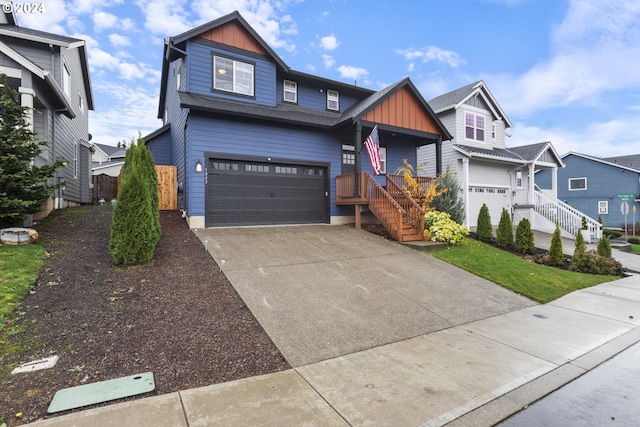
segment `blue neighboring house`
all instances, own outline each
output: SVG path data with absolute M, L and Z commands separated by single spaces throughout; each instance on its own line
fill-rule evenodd
M 20 93 L 22 106 L 31 108 L 28 119 L 37 138 L 49 144 L 33 162 L 39 166 L 58 160 L 67 160 L 66 165 L 57 171 L 52 179 L 57 183 L 65 182 L 50 198 L 39 215 L 34 215 L 33 220 L 48 214 L 51 210 L 79 204 L 91 203 L 91 156 L 93 151 L 88 130 L 88 112 L 94 108 L 85 41 L 79 39 L 31 29 L 19 26 L 14 13 L 0 13 L 0 73 L 7 77 L 9 85 Z
M 165 40 L 158 114 L 164 126 L 145 137 L 157 165 L 176 165 L 178 172 L 178 202 L 191 228 L 247 225 L 358 222 L 361 214 L 374 204 L 382 216 L 380 205 L 391 206 L 390 211 L 401 211 L 386 191 L 393 174 L 406 158 L 415 166 L 417 146 L 434 145 L 438 154 L 443 141 L 452 137 L 408 77 L 377 91 L 293 70 L 272 50 L 237 11 L 198 27 Z M 376 125 L 378 130 L 382 173 L 374 178 L 367 151 L 361 147 Z M 372 202 L 373 195 L 386 199 L 382 203 Z
M 593 218 L 601 218 L 605 227 L 623 227 L 625 219 L 621 207 L 623 201 L 618 195 L 634 195 L 628 203 L 629 211 L 626 222 L 631 225 L 633 221 L 632 207 L 640 208 L 635 200 L 640 200 L 640 155 L 604 158 L 599 158 L 573 152 L 569 152 L 561 157 L 566 167 L 558 170 L 557 194 L 559 199 L 583 212 Z M 551 181 L 551 175 L 546 171 L 540 171 L 536 177 L 536 182 L 542 188 L 549 188 Z

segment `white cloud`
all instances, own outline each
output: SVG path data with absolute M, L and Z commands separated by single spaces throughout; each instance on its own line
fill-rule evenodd
M 337 68 L 341 78 L 349 78 L 347 79 L 357 80 L 368 75 L 370 73 L 363 68 L 360 68 L 352 66 L 346 66 L 342 65 Z
M 70 15 L 63 0 L 48 0 L 42 4 L 44 4 L 44 13 L 24 14 L 17 14 L 16 18 L 19 26 L 26 27 L 58 34 L 66 34 L 62 25 L 65 20 Z
M 140 9 L 145 18 L 144 27 L 153 34 L 159 35 L 163 38 L 180 34 L 192 28 L 193 26 L 184 8 L 185 0 L 138 0 L 136 3 Z
M 151 90 L 141 86 L 127 86 L 115 84 L 109 80 L 93 82 L 94 92 L 98 92 L 106 98 L 110 99 L 109 106 L 105 108 L 97 108 L 99 113 L 90 112 L 90 131 L 95 142 L 116 145 L 118 141 L 124 140 L 129 141 L 137 137 L 139 131 L 144 136 L 161 126 L 161 124 L 156 117 L 158 106 L 158 94 L 155 85 Z M 118 126 L 114 126 L 117 122 Z
M 322 54 L 321 56 L 325 67 L 328 69 L 332 67 L 335 63 L 335 59 L 330 55 L 326 54 Z
M 445 50 L 435 46 L 429 46 L 423 49 L 399 49 L 395 52 L 405 57 L 405 60 L 412 61 L 420 59 L 425 63 L 434 61 L 446 64 L 453 68 L 466 64 L 466 62 L 457 52 Z
M 106 29 L 113 28 L 117 23 L 119 18 L 116 16 L 106 12 L 100 11 L 94 13 L 92 17 L 94 25 L 94 29 L 96 32 L 100 32 Z
M 329 35 L 331 36 L 326 36 L 321 38 L 320 41 L 320 47 L 325 50 L 330 51 L 332 51 L 336 49 L 340 44 L 334 35 Z
M 119 34 L 114 33 L 109 35 L 109 39 L 111 44 L 115 47 L 118 48 L 122 47 L 131 46 L 131 42 L 128 37 L 123 36 Z

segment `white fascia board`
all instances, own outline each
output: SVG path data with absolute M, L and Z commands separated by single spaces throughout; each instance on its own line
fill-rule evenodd
M 45 71 L 4 43 L 0 40 L 0 51 L 16 62 L 23 67 L 38 77 L 44 80 L 45 76 Z

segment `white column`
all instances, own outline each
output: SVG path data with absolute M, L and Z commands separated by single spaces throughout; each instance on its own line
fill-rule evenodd
M 33 131 L 33 99 L 35 95 L 35 91 L 33 89 L 20 86 L 17 91 L 21 94 L 21 106 L 30 108 L 27 110 L 26 119 L 30 130 Z
M 528 203 L 529 205 L 533 204 L 535 200 L 534 196 L 535 184 L 535 168 L 534 163 L 529 164 L 528 172 L 529 176 Z
M 470 200 L 469 195 L 469 158 L 462 158 L 463 170 L 463 186 L 464 198 L 463 198 L 465 206 L 465 224 L 468 228 L 470 226 L 469 215 L 469 204 Z
M 556 167 L 555 166 L 552 170 L 552 189 L 554 197 L 557 199 L 558 195 L 557 194 L 558 183 L 557 182 L 557 176 L 558 168 Z

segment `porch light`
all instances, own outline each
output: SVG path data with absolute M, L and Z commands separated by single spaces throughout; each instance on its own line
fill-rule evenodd
M 197 160 L 195 164 L 195 171 L 198 172 L 202 172 L 202 164 L 200 160 Z
M 219 70 L 218 68 L 218 73 L 220 74 L 224 74 L 222 75 L 226 74 L 226 70 L 224 68 L 220 68 Z

